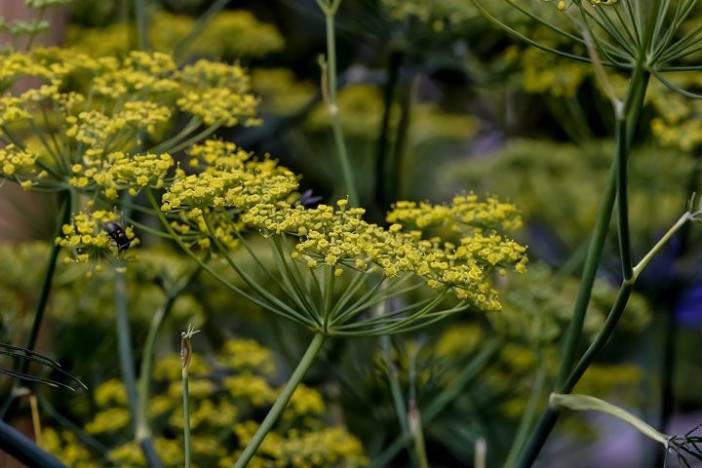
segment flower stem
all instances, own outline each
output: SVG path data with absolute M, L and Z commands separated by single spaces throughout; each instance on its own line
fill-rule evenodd
M 537 413 L 538 404 L 542 395 L 546 381 L 547 373 L 547 367 L 543 366 L 538 370 L 526 408 L 522 416 L 517 432 L 504 465 L 507 468 L 514 467 L 518 456 L 528 437 Z
M 184 464 L 185 468 L 190 468 L 191 464 L 191 447 L 190 420 L 189 397 L 189 378 L 188 371 L 192 355 L 192 337 L 200 331 L 193 328 L 192 324 L 189 324 L 187 330 L 181 333 L 181 348 L 180 353 L 182 366 L 181 370 L 182 382 L 183 415 L 184 439 Z
M 317 355 L 323 346 L 325 339 L 324 335 L 320 334 L 316 334 L 307 349 L 296 368 L 284 387 L 253 437 L 234 466 L 236 468 L 243 468 L 248 464 L 255 454 L 257 450 L 280 416 L 292 396 L 293 393 L 314 361 Z
M 51 244 L 51 249 L 39 296 L 35 310 L 35 313 L 30 334 L 25 347 L 29 351 L 34 351 L 49 298 L 55 273 L 57 262 L 61 247 L 54 240 L 60 235 L 62 226 L 70 221 L 72 210 L 72 193 L 66 190 L 63 202 L 63 211 L 56 229 L 56 234 L 52 237 Z M 13 385 L 13 390 L 0 408 L 0 419 L 4 419 L 15 409 L 16 399 Z M 30 361 L 29 359 L 15 358 L 13 366 L 15 371 L 22 374 L 27 373 Z
M 418 468 L 429 468 L 421 420 L 421 416 L 414 400 L 412 400 L 409 411 L 408 420 L 411 432 L 414 442 L 414 455 Z
M 487 344 L 480 352 L 460 373 L 448 386 L 445 390 L 436 397 L 426 408 L 422 413 L 421 423 L 424 428 L 429 424 L 452 402 L 460 395 L 463 391 L 487 366 L 497 354 L 502 344 L 496 340 Z M 410 438 L 405 434 L 400 434 L 382 453 L 373 460 L 371 467 L 382 467 L 388 465 L 402 448 L 409 442 Z
M 144 402 L 139 400 L 134 367 L 134 358 L 132 352 L 132 344 L 129 323 L 128 303 L 126 279 L 123 272 L 115 271 L 115 313 L 119 360 L 123 380 L 127 394 L 128 404 L 132 415 L 133 427 L 135 438 L 138 442 L 149 467 L 162 467 L 150 437 L 145 437 L 139 426 L 139 416 Z
M 358 205 L 359 201 L 352 169 L 350 164 L 342 127 L 340 111 L 337 100 L 337 72 L 335 26 L 335 16 L 342 0 L 317 0 L 325 16 L 327 51 L 326 80 L 327 89 L 322 91 L 326 98 L 327 104 L 332 121 L 332 130 L 346 189 L 352 204 Z
M 38 302 L 35 310 L 35 314 L 29 338 L 25 347 L 32 352 L 35 348 L 39 333 L 50 294 L 58 257 L 60 250 L 60 246 L 53 240 L 60 235 L 62 226 L 70 221 L 72 206 L 72 195 L 70 191 L 67 191 L 63 202 L 63 211 L 61 219 L 57 228 L 57 233 L 52 240 L 52 246 Z M 25 373 L 29 364 L 29 360 L 21 360 L 18 366 L 19 372 Z
M 39 466 L 49 468 L 60 468 L 66 466 L 49 453 L 37 446 L 34 442 L 5 422 L 0 421 L 0 448 L 9 455 L 18 461 L 29 466 Z
M 200 270 L 199 266 L 193 273 L 167 293 L 165 302 L 157 309 L 152 318 L 145 343 L 141 364 L 137 390 L 138 394 L 139 407 L 137 415 L 135 437 L 138 443 L 142 446 L 142 450 L 151 450 L 153 445 L 148 418 L 148 404 L 150 397 L 150 382 L 153 362 L 155 343 L 164 321 L 170 312 L 176 300 Z M 147 456 L 150 466 L 162 466 L 155 450 L 151 455 Z
M 626 165 L 643 106 L 650 75 L 648 72 L 637 66 L 630 78 L 623 118 L 615 108 L 617 123 L 617 154 L 613 164 L 609 182 L 599 212 L 594 234 L 591 241 L 572 319 L 567 333 L 562 361 L 554 393 L 569 393 L 590 364 L 594 356 L 610 337 L 627 303 L 633 287 L 628 222 L 628 210 L 626 192 Z M 615 197 L 619 192 L 619 239 L 622 261 L 624 281 L 603 329 L 573 371 L 573 363 L 581 340 L 582 330 L 604 244 L 611 219 Z M 524 468 L 532 465 L 553 429 L 558 418 L 558 411 L 549 407 L 543 415 L 520 457 L 517 466 Z
M 149 48 L 148 27 L 148 22 L 146 4 L 146 0 L 134 0 L 137 31 L 137 45 L 139 50 L 146 50 Z

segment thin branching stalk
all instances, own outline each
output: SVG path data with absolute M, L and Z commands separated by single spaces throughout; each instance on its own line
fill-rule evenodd
M 316 0 L 325 17 L 327 49 L 326 61 L 322 67 L 322 90 L 332 122 L 332 128 L 334 140 L 344 180 L 346 190 L 352 204 L 359 205 L 359 200 L 352 168 L 350 163 L 342 126 L 340 110 L 338 105 L 337 96 L 338 85 L 337 80 L 337 72 L 335 22 L 335 17 L 342 0 Z
M 192 348 L 191 341 L 193 336 L 199 332 L 189 325 L 187 330 L 181 334 L 181 348 L 180 352 L 182 365 L 181 373 L 182 381 L 183 420 L 184 468 L 190 468 L 191 464 L 191 448 L 192 444 L 191 440 L 190 425 L 189 392 L 189 377 L 188 372 L 192 354 Z
M 626 101 L 620 114 L 620 106 L 614 105 L 617 122 L 617 151 L 604 200 L 599 209 L 598 219 L 590 246 L 572 319 L 566 337 L 564 351 L 556 387 L 556 393 L 567 393 L 571 391 L 568 387 L 572 380 L 573 375 L 582 364 L 581 372 L 584 373 L 594 357 L 594 353 L 584 362 L 582 358 L 574 371 L 572 366 L 580 343 L 585 317 L 592 293 L 592 289 L 612 215 L 615 198 L 620 200 L 618 208 L 620 250 L 627 253 L 622 255 L 622 263 L 624 282 L 610 315 L 613 319 L 612 330 L 608 330 L 606 324 L 601 333 L 606 332 L 608 338 L 622 313 L 628 301 L 633 286 L 628 221 L 628 208 L 626 204 L 626 165 L 643 106 L 650 74 L 638 66 L 630 78 Z M 549 407 L 543 415 L 520 457 L 517 467 L 528 467 L 532 465 L 553 429 L 558 418 L 558 412 Z M 572 386 L 580 379 L 578 376 Z M 593 349 L 592 344 L 588 351 Z
M 397 369 L 391 357 L 391 341 L 389 336 L 385 335 L 380 337 L 380 341 L 388 382 L 391 392 L 393 403 L 393 407 L 399 423 L 401 432 L 406 440 L 413 436 L 411 431 L 407 408 L 402 392 Z M 414 467 L 418 462 L 415 445 L 414 450 L 408 447 L 410 461 Z M 384 305 L 381 309 L 381 314 L 384 308 Z
M 499 351 L 501 344 L 499 341 L 490 341 L 485 346 L 441 393 L 431 402 L 427 405 L 422 414 L 421 423 L 424 429 L 438 416 L 445 410 L 447 406 L 463 393 L 466 389 L 492 361 Z M 380 454 L 372 461 L 371 467 L 377 468 L 387 466 L 400 451 L 411 441 L 411 437 L 401 434 Z
M 414 449 L 414 458 L 415 456 L 418 468 L 429 468 L 421 420 L 421 415 L 414 400 L 411 400 L 408 417 L 410 429 L 414 443 L 413 445 Z
M 197 20 L 191 29 L 190 32 L 175 45 L 173 54 L 176 59 L 181 59 L 183 53 L 192 42 L 194 40 L 205 30 L 207 26 L 217 13 L 219 13 L 229 2 L 229 0 L 215 0 Z
M 563 394 L 569 394 L 574 388 L 594 360 L 597 354 L 602 350 L 613 334 L 620 319 L 625 309 L 639 275 L 657 252 L 689 221 L 695 220 L 698 214 L 688 211 L 671 227 L 635 267 L 633 267 L 634 275 L 628 280 L 622 282 L 616 298 L 602 328 L 566 380 L 556 393 Z M 559 413 L 557 408 L 550 406 L 543 415 L 526 449 L 523 453 L 518 466 L 526 467 L 532 464 L 558 419 Z
M 248 464 L 265 438 L 279 418 L 290 399 L 294 391 L 300 383 L 322 348 L 325 338 L 323 334 L 316 334 L 302 357 L 293 373 L 276 399 L 274 403 L 253 437 L 234 466 L 236 468 L 243 468 Z

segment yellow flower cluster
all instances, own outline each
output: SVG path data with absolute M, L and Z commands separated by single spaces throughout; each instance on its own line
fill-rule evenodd
M 27 53 L 0 54 L 1 80 L 9 88 L 14 81 L 22 77 L 36 79 L 37 85 L 16 95 L 6 94 L 0 97 L 0 121 L 4 126 L 6 135 L 14 141 L 24 141 L 23 150 L 30 138 L 37 138 L 42 147 L 38 155 L 8 147 L 1 157 L 3 175 L 11 175 L 21 169 L 33 179 L 23 181 L 27 187 L 43 182 L 42 187 L 57 187 L 67 183 L 84 191 L 100 188 L 108 198 L 115 198 L 119 189 L 135 193 L 146 186 L 161 187 L 173 162 L 169 154 L 140 154 L 146 139 L 158 135 L 159 139 L 173 142 L 174 146 L 186 139 L 202 124 L 212 127 L 259 124 L 256 116 L 257 100 L 251 92 L 249 76 L 240 66 L 200 60 L 179 70 L 171 55 L 158 52 L 132 51 L 122 58 L 110 57 L 97 58 L 68 49 L 37 49 Z M 179 135 L 170 140 L 164 136 L 175 108 L 194 117 Z M 32 134 L 27 134 L 27 123 L 31 123 Z
M 300 433 L 293 431 L 285 437 L 275 432 L 270 432 L 264 440 L 257 453 L 248 465 L 253 468 L 267 468 L 273 466 L 288 466 L 311 468 L 329 466 L 366 466 L 368 461 L 363 452 L 363 447 L 357 439 L 340 427 L 330 427 L 307 433 Z M 235 424 L 234 431 L 243 446 L 253 437 L 258 425 L 253 421 Z M 220 467 L 230 466 L 235 462 L 236 458 L 229 458 L 221 461 Z
M 28 150 L 23 150 L 12 144 L 0 148 L 0 176 L 7 177 L 18 177 L 24 175 L 30 175 L 37 172 L 35 165 L 38 155 Z
M 404 201 L 396 203 L 387 216 L 387 221 L 392 223 L 396 222 L 413 226 L 421 230 L 445 227 L 455 231 L 460 231 L 468 227 L 481 229 L 485 228 L 512 231 L 522 227 L 522 220 L 518 210 L 514 205 L 502 202 L 492 196 L 482 202 L 476 194 L 455 196 L 450 204 L 433 205 L 425 202 L 420 203 Z
M 184 208 L 231 208 L 242 210 L 261 203 L 271 203 L 288 197 L 298 186 L 297 177 L 286 168 L 280 166 L 273 160 L 267 158 L 261 161 L 250 159 L 250 154 L 237 147 L 232 143 L 208 139 L 203 145 L 196 145 L 189 150 L 192 166 L 206 165 L 202 172 L 188 175 L 182 170 L 177 171 L 174 179 L 162 199 L 162 210 L 166 212 Z M 199 210 L 192 215 L 200 215 Z
M 250 339 L 228 340 L 224 345 L 221 353 L 219 362 L 225 366 L 243 372 L 247 370 L 265 375 L 274 375 L 276 367 L 272 352 L 254 340 Z
M 206 124 L 211 125 L 218 124 L 226 126 L 232 126 L 242 123 L 246 125 L 256 125 L 260 121 L 255 117 L 258 101 L 250 92 L 250 82 L 249 77 L 243 68 L 222 63 L 199 60 L 194 64 L 186 67 L 177 75 L 185 87 L 183 95 L 177 102 L 178 106 L 184 111 L 200 117 Z
M 392 277 L 410 273 L 420 277 L 432 288 L 446 287 L 452 290 L 459 299 L 466 300 L 481 310 L 497 310 L 501 307 L 488 275 L 490 267 L 497 265 L 513 265 L 518 270 L 523 270 L 526 262 L 525 248 L 515 242 L 503 239 L 496 233 L 485 235 L 478 233 L 461 238 L 460 245 L 443 241 L 439 238 L 423 239 L 420 231 L 404 232 L 402 224 L 393 224 L 388 230 L 363 220 L 364 210 L 359 208 L 347 208 L 347 200 L 339 200 L 337 208 L 324 204 L 312 209 L 301 206 L 291 206 L 284 203 L 255 205 L 240 217 L 244 223 L 260 230 L 274 234 L 287 232 L 299 237 L 293 257 L 301 260 L 311 269 L 322 263 L 332 266 L 343 266 L 363 271 L 380 269 L 385 276 Z M 336 269 L 336 275 L 342 274 L 343 269 Z
M 251 339 L 232 339 L 225 342 L 218 354 L 215 368 L 194 354 L 191 363 L 191 380 L 190 384 L 192 447 L 193 462 L 199 466 L 231 466 L 257 427 L 258 410 L 271 404 L 280 390 L 268 384 L 274 369 L 274 357 L 271 351 Z M 359 466 L 366 463 L 363 447 L 359 441 L 342 427 L 328 427 L 323 420 L 326 407 L 321 393 L 302 384 L 294 393 L 284 413 L 280 431 L 269 434 L 260 453 L 251 466 Z M 149 405 L 156 452 L 166 466 L 182 466 L 182 441 L 167 435 L 182 433 L 183 419 L 181 404 L 181 361 L 178 355 L 172 354 L 157 360 L 154 369 L 154 392 Z M 122 431 L 129 425 L 130 417 L 124 384 L 116 380 L 108 380 L 95 389 L 94 399 L 99 410 L 85 425 L 86 431 L 117 442 L 124 439 Z M 50 428 L 44 447 L 72 466 L 101 466 L 100 462 L 74 438 Z M 111 448 L 108 454 L 109 461 L 118 466 L 146 467 L 139 445 L 133 441 L 126 441 Z
M 111 211 L 97 210 L 89 213 L 78 213 L 73 216 L 71 224 L 65 224 L 62 228 L 62 235 L 55 240 L 57 244 L 68 249 L 74 253 L 74 259 L 79 262 L 86 262 L 91 258 L 99 257 L 106 254 L 116 255 L 120 249 L 114 239 L 110 237 L 107 229 L 108 223 L 116 223 L 119 219 L 118 214 Z M 124 234 L 129 241 L 130 246 L 135 246 L 138 242 L 131 226 L 124 228 Z
M 127 129 L 134 133 L 141 131 L 151 134 L 155 133 L 157 125 L 169 121 L 171 113 L 168 107 L 149 101 L 130 101 L 125 103 L 122 109 L 112 115 L 107 115 L 101 112 L 93 110 L 81 112 L 77 115 L 71 115 L 66 118 L 67 129 L 65 135 L 91 147 L 109 148 L 110 144 L 116 144 L 115 139 L 121 132 Z
M 282 50 L 285 40 L 274 26 L 259 21 L 247 10 L 230 10 L 220 12 L 209 21 L 206 28 L 183 50 L 190 55 L 239 58 L 244 57 L 259 57 Z M 134 36 L 133 25 L 122 22 L 99 28 L 86 28 L 74 27 L 70 28 L 68 42 L 71 47 L 94 56 L 125 55 L 128 51 L 129 39 Z M 155 51 L 170 53 L 190 33 L 195 25 L 194 19 L 188 16 L 176 15 L 163 11 L 158 11 L 150 16 L 149 43 Z
M 86 152 L 83 164 L 76 163 L 71 167 L 76 176 L 69 178 L 69 183 L 76 187 L 83 188 L 93 183 L 100 188 L 108 199 L 117 199 L 118 190 L 127 189 L 132 196 L 136 195 L 140 189 L 148 187 L 161 188 L 164 184 L 168 172 L 174 165 L 173 158 L 168 154 L 138 154 L 134 155 L 122 152 L 113 152 L 103 156 L 99 150 Z
M 450 205 L 400 203 L 388 218 L 420 229 L 408 232 L 398 222 L 387 229 L 364 221 L 364 209 L 347 207 L 348 200 L 339 200 L 336 207 L 325 205 L 310 209 L 294 202 L 294 193 L 298 185 L 296 175 L 267 158 L 262 161 L 252 159 L 249 154 L 229 142 L 209 140 L 190 149 L 191 166 L 205 168 L 199 173 L 189 175 L 179 169 L 161 200 L 161 209 L 167 213 L 180 214 L 182 222 L 175 222 L 174 227 L 181 235 L 197 231 L 208 234 L 199 241 L 201 247 L 209 247 L 209 236 L 213 234 L 227 244 L 239 228 L 248 228 L 261 232 L 264 236 L 290 233 L 298 240 L 292 255 L 311 268 L 324 264 L 334 267 L 336 276 L 343 274 L 343 267 L 366 271 L 381 271 L 387 278 L 413 273 L 433 288 L 448 287 L 458 297 L 483 310 L 500 309 L 497 294 L 491 285 L 490 273 L 493 267 L 513 267 L 520 272 L 524 270 L 526 261 L 525 248 L 512 240 L 503 238 L 495 229 L 514 230 L 522 223 L 513 205 L 499 202 L 495 197 L 482 202 L 474 195 L 456 197 Z M 460 234 L 457 242 L 446 242 L 439 237 L 423 239 L 421 229 L 430 224 L 434 227 L 448 227 L 452 235 Z

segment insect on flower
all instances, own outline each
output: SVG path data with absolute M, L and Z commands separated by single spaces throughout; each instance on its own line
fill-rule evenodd
M 305 207 L 316 207 L 322 201 L 322 197 L 314 195 L 312 188 L 304 191 L 301 195 L 300 200 L 300 204 Z
M 117 222 L 112 221 L 104 224 L 104 229 L 112 240 L 114 241 L 117 247 L 119 253 L 120 253 L 129 248 L 131 244 L 131 239 L 127 235 L 123 227 Z

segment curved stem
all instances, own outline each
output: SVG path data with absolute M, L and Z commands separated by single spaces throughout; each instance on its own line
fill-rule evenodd
M 234 468 L 243 468 L 248 464 L 265 438 L 279 418 L 295 390 L 312 364 L 324 344 L 325 338 L 323 334 L 316 334 L 304 354 L 293 373 L 276 399 L 273 405 L 251 440 L 240 457 L 235 463 Z

